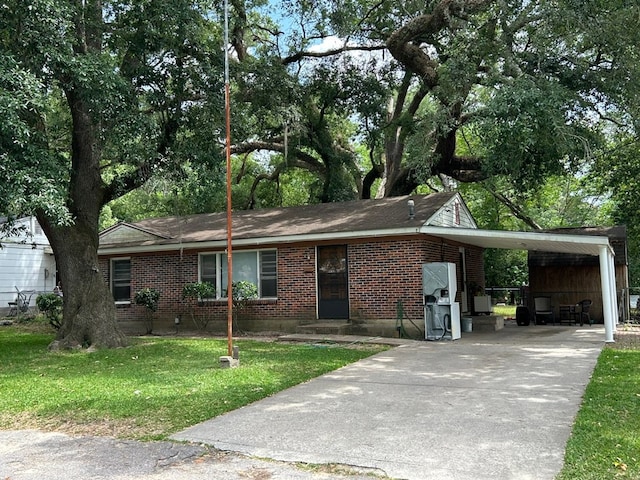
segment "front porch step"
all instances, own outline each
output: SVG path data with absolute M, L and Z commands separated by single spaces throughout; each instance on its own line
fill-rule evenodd
M 348 335 L 351 331 L 351 323 L 325 322 L 301 325 L 296 327 L 296 333 L 301 334 L 314 334 L 337 335 Z

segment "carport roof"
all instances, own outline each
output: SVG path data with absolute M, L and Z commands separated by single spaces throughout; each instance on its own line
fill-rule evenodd
M 509 249 L 595 255 L 599 255 L 601 247 L 611 248 L 607 236 L 597 235 L 573 235 L 560 233 L 540 232 L 521 232 L 455 228 L 437 227 L 423 227 L 420 232 L 458 242 L 469 244 L 485 248 Z

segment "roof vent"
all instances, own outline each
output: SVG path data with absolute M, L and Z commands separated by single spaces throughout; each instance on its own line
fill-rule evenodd
M 415 204 L 414 200 L 410 198 L 407 203 L 408 207 L 409 215 L 409 219 L 414 219 L 415 217 Z

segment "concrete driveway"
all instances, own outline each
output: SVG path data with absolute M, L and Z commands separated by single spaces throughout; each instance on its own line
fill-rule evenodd
M 174 435 L 171 439 L 207 444 L 223 450 L 288 462 L 335 463 L 361 467 L 393 478 L 465 480 L 498 479 L 553 479 L 562 467 L 565 446 L 576 413 L 604 340 L 604 327 L 509 326 L 500 331 L 489 333 L 468 333 L 456 342 L 412 342 L 358 362 L 240 409 L 189 428 Z

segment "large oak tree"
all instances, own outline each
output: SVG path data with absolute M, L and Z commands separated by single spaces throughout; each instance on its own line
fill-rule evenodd
M 184 0 L 115 2 L 96 0 L 12 0 L 0 4 L 0 111 L 4 112 L 1 130 L 0 202 L 4 215 L 35 213 L 52 246 L 64 291 L 64 320 L 55 344 L 60 347 L 88 346 L 111 347 L 126 344 L 126 338 L 117 326 L 113 299 L 98 262 L 98 218 L 104 204 L 140 186 L 153 175 L 179 173 L 182 162 L 207 163 L 220 158 L 221 66 L 220 26 L 206 4 Z

